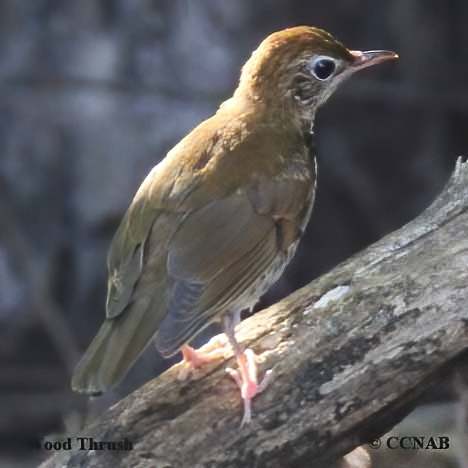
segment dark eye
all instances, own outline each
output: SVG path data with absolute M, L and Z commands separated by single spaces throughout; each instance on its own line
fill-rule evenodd
M 321 59 L 313 64 L 312 71 L 315 76 L 320 80 L 327 80 L 332 75 L 335 70 L 336 66 L 334 61 L 330 59 Z

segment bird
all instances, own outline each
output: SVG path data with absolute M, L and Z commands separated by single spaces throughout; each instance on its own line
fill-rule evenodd
M 138 190 L 111 243 L 107 261 L 109 277 L 105 321 L 75 369 L 72 379 L 72 390 L 96 396 L 120 381 L 150 343 L 154 341 L 162 357 L 171 357 L 181 350 L 186 367 L 196 368 L 211 358 L 191 347 L 189 342 L 211 323 L 220 322 L 233 349 L 239 370 L 227 369 L 239 386 L 244 404 L 243 425 L 251 421 L 251 400 L 267 386 L 271 372 L 259 383 L 254 353 L 237 342 L 234 332 L 242 311 L 252 309 L 262 295 L 277 281 L 292 258 L 311 215 L 316 189 L 317 174 L 316 151 L 313 127 L 316 113 L 342 82 L 359 70 L 397 58 L 397 54 L 386 50 L 357 51 L 349 50 L 323 29 L 307 26 L 298 26 L 272 33 L 260 44 L 243 67 L 237 88 L 231 98 L 221 104 L 215 115 L 201 123 L 177 144 L 150 172 Z

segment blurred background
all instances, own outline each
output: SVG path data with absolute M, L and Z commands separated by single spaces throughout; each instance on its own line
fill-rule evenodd
M 458 155 L 468 153 L 468 3 L 464 0 L 235 0 L 0 0 L 0 467 L 33 467 L 48 454 L 33 449 L 31 441 L 46 435 L 77 431 L 85 419 L 161 372 L 170 362 L 163 363 L 151 346 L 120 387 L 101 398 L 90 399 L 70 392 L 70 373 L 104 320 L 107 273 L 106 254 L 113 235 L 142 180 L 167 151 L 234 92 L 241 67 L 262 39 L 275 30 L 302 24 L 325 28 L 351 49 L 387 49 L 399 52 L 400 61 L 361 72 L 343 86 L 318 115 L 316 125 L 319 165 L 319 182 L 315 210 L 297 255 L 280 281 L 261 302 L 262 307 L 280 299 L 418 215 L 436 197 L 448 179 Z M 456 431 L 455 413 L 463 395 L 448 372 L 425 396 L 426 405 L 407 420 L 442 436 L 431 424 L 445 424 L 444 430 Z M 396 455 L 384 450 L 372 452 L 373 466 L 468 467 L 462 451 L 466 441 L 440 455 L 398 451 L 398 461 L 388 457 Z

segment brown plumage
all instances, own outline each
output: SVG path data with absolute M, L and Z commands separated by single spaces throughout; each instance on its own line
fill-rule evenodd
M 315 152 L 312 129 L 315 113 L 343 80 L 359 69 L 397 57 L 391 52 L 351 52 L 323 30 L 303 26 L 275 33 L 264 40 L 243 68 L 239 85 L 232 98 L 221 105 L 216 115 L 202 123 L 170 151 L 164 160 L 151 171 L 138 191 L 112 242 L 108 258 L 109 278 L 106 321 L 75 370 L 72 382 L 73 390 L 88 393 L 102 392 L 120 380 L 153 338 L 163 356 L 170 356 L 182 348 L 187 359 L 193 352 L 185 345 L 210 322 L 223 319 L 226 332 L 234 348 L 241 374 L 233 373 L 241 388 L 245 403 L 244 422 L 250 419 L 250 400 L 262 388 L 257 384 L 252 356 L 243 352 L 235 340 L 234 331 L 241 310 L 253 307 L 261 295 L 277 280 L 292 257 L 311 214 L 316 185 Z

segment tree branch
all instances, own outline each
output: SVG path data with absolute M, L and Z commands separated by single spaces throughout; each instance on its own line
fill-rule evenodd
M 226 366 L 236 366 L 230 352 L 228 361 L 218 361 L 196 373 L 190 382 L 178 382 L 177 365 L 114 406 L 81 432 L 81 436 L 101 441 L 118 441 L 123 438 L 133 442 L 133 450 L 62 451 L 44 463 L 43 467 L 67 466 L 180 467 L 330 467 L 331 463 L 355 447 L 382 435 L 407 414 L 428 378 L 468 346 L 468 235 L 468 164 L 459 160 L 453 175 L 442 193 L 421 216 L 282 301 L 246 320 L 239 326 L 237 337 L 258 354 L 261 373 L 272 367 L 274 376 L 270 386 L 253 401 L 253 423 L 240 429 L 242 406 L 237 385 L 224 371 Z M 221 336 L 211 347 L 225 343 Z M 77 447 L 76 439 L 72 438 L 72 446 Z

